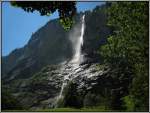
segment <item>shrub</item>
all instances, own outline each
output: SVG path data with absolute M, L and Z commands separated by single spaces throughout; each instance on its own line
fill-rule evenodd
M 1 101 L 1 109 L 4 110 L 18 110 L 23 109 L 22 105 L 20 104 L 19 100 L 12 96 L 10 92 L 9 91 L 5 89 L 6 90 L 2 90 Z
M 77 84 L 72 82 L 73 81 L 69 82 L 64 91 L 64 106 L 67 107 L 71 107 L 80 108 L 82 106 L 82 102 L 80 97 L 78 93 L 77 92 Z
M 89 92 L 85 95 L 84 100 L 84 105 L 85 107 L 89 107 L 98 106 L 100 103 L 100 95 L 95 94 L 90 92 Z

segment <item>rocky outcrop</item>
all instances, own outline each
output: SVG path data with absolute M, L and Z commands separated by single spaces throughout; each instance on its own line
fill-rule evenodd
M 30 109 L 37 109 L 52 108 L 56 106 L 60 95 L 61 89 L 63 84 L 66 83 L 64 87 L 68 87 L 67 86 L 70 81 L 76 84 L 77 86 L 77 93 L 81 95 L 83 98 L 83 102 L 85 97 L 89 92 L 91 92 L 96 95 L 100 95 L 101 98 L 105 98 L 103 97 L 106 96 L 106 93 L 110 95 L 110 99 L 112 95 L 120 95 L 120 97 L 125 96 L 128 92 L 128 85 L 131 79 L 130 78 L 132 77 L 127 77 L 127 75 L 125 75 L 119 76 L 123 78 L 118 78 L 118 80 L 112 76 L 115 74 L 115 77 L 118 71 L 113 70 L 107 66 L 103 65 L 100 65 L 96 63 L 86 64 L 82 64 L 78 66 L 76 64 L 68 63 L 62 63 L 64 64 L 55 65 L 51 65 L 44 68 L 29 79 L 24 80 L 24 79 L 20 81 L 20 84 L 17 80 L 9 87 L 14 87 L 16 88 L 13 93 L 14 96 L 18 98 L 24 107 Z M 15 86 L 13 86 L 16 81 L 18 84 Z
M 70 33 L 74 27 L 68 32 L 64 30 L 60 24 L 59 23 L 58 19 L 56 19 L 50 21 L 36 32 L 32 34 L 31 38 L 28 43 L 28 44 L 23 47 L 24 48 L 17 49 L 11 52 L 9 55 L 2 58 L 2 79 L 7 81 L 19 78 L 28 78 L 30 77 L 44 67 L 44 66 L 52 64 L 58 64 L 65 61 L 69 61 L 72 58 L 73 54 L 73 49 L 72 44 L 69 38 L 70 37 Z M 101 10 L 104 8 L 98 7 L 92 12 L 90 12 L 80 13 L 75 16 L 75 23 L 80 23 L 80 17 L 84 14 L 85 14 L 85 26 L 84 41 L 82 49 L 82 52 L 89 62 L 91 60 L 96 62 L 100 61 L 99 55 L 98 54 L 98 50 L 100 46 L 106 42 L 106 37 L 109 35 L 110 31 L 108 27 L 106 25 L 106 16 Z

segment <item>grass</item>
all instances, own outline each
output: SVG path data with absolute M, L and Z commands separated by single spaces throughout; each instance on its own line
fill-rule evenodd
M 56 108 L 52 109 L 46 109 L 41 111 L 45 111 L 50 112 L 48 111 L 54 112 L 52 111 L 57 112 L 98 112 L 102 111 L 100 112 L 104 111 L 108 111 L 108 110 L 97 108 L 83 108 L 79 109 L 71 108 Z
M 29 111 L 34 112 L 107 112 L 112 110 L 106 110 L 105 107 L 101 106 L 100 107 L 86 108 L 82 108 L 78 109 L 74 108 L 58 108 L 48 109 L 34 110 L 3 110 L 3 112 L 7 112 L 5 111 L 10 112 L 31 112 Z

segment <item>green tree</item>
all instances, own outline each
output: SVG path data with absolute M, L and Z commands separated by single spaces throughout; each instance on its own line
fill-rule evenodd
M 148 57 L 149 51 L 148 53 L 149 43 L 148 45 L 149 40 L 148 36 L 149 32 L 148 27 L 149 27 L 148 18 L 149 7 L 148 6 L 148 2 L 113 2 L 107 11 L 108 19 L 108 26 L 113 27 L 113 29 L 114 27 L 113 34 L 108 37 L 107 44 L 101 47 L 100 54 L 105 58 L 105 62 L 109 63 L 111 66 L 115 68 L 124 66 L 129 67 L 130 67 L 134 76 L 131 85 L 130 94 L 135 105 L 134 106 L 134 110 L 139 111 L 147 111 L 148 109 L 148 91 L 149 87 L 148 82 L 148 61 L 149 61 Z
M 1 99 L 1 109 L 4 110 L 16 110 L 23 109 L 23 107 L 20 103 L 18 99 L 11 95 L 11 92 L 5 87 L 3 87 L 2 89 L 2 93 L 1 96 L 2 94 Z
M 76 2 L 72 1 L 11 1 L 11 5 L 17 7 L 21 7 L 24 11 L 28 12 L 32 12 L 36 10 L 37 11 L 41 14 L 41 16 L 47 15 L 48 16 L 53 13 L 57 10 L 58 10 L 60 22 L 62 24 L 63 28 L 67 30 L 70 29 L 73 24 L 73 16 L 75 15 L 76 11 Z
M 66 87 L 64 91 L 64 100 L 63 98 L 64 102 L 64 106 L 67 107 L 71 107 L 80 108 L 82 106 L 81 99 L 77 91 L 77 84 L 72 82 L 71 80 Z
M 90 92 L 89 92 L 85 95 L 84 100 L 84 107 L 91 107 L 98 106 L 100 103 L 100 95 Z

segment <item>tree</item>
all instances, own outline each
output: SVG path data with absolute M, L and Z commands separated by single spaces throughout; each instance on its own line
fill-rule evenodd
M 8 88 L 4 87 L 2 88 L 2 92 L 1 96 L 2 94 L 1 99 L 1 103 L 2 107 L 1 105 L 2 110 L 18 110 L 23 109 L 23 107 L 20 103 L 18 99 L 11 95 L 10 89 L 9 91 Z
M 148 29 L 149 25 L 148 20 L 148 15 L 149 11 L 148 2 L 114 2 L 115 3 L 112 3 L 110 9 L 109 7 L 107 12 L 108 18 L 108 26 L 109 26 L 114 28 L 113 33 L 113 34 L 108 37 L 107 44 L 103 46 L 102 46 L 100 51 L 102 56 L 105 58 L 105 62 L 109 63 L 113 67 L 121 67 L 123 66 L 130 67 L 134 75 L 133 78 L 131 85 L 130 94 L 135 105 L 134 106 L 136 111 L 147 111 L 148 109 L 148 86 L 149 88 L 148 81 L 149 76 L 148 72 L 148 68 L 149 64 L 148 65 L 149 58 L 148 60 L 149 48 L 149 43 L 148 45 L 149 40 L 148 36 L 149 32 Z M 123 70 L 122 73 L 126 73 Z
M 57 10 L 58 10 L 60 23 L 61 23 L 65 30 L 66 28 L 66 30 L 70 29 L 73 24 L 73 16 L 75 15 L 76 11 L 76 2 L 72 1 L 11 1 L 11 5 L 15 7 L 21 7 L 24 11 L 28 12 L 32 12 L 36 10 L 37 11 L 41 14 L 41 16 L 47 15 L 48 16 L 53 13 Z
M 100 95 L 90 92 L 89 92 L 85 95 L 84 100 L 84 107 L 91 107 L 98 106 L 100 103 Z
M 64 102 L 64 106 L 67 107 L 71 107 L 80 108 L 82 106 L 81 101 L 81 99 L 77 91 L 77 84 L 72 82 L 71 80 L 66 87 L 64 91 L 64 100 L 63 98 Z

